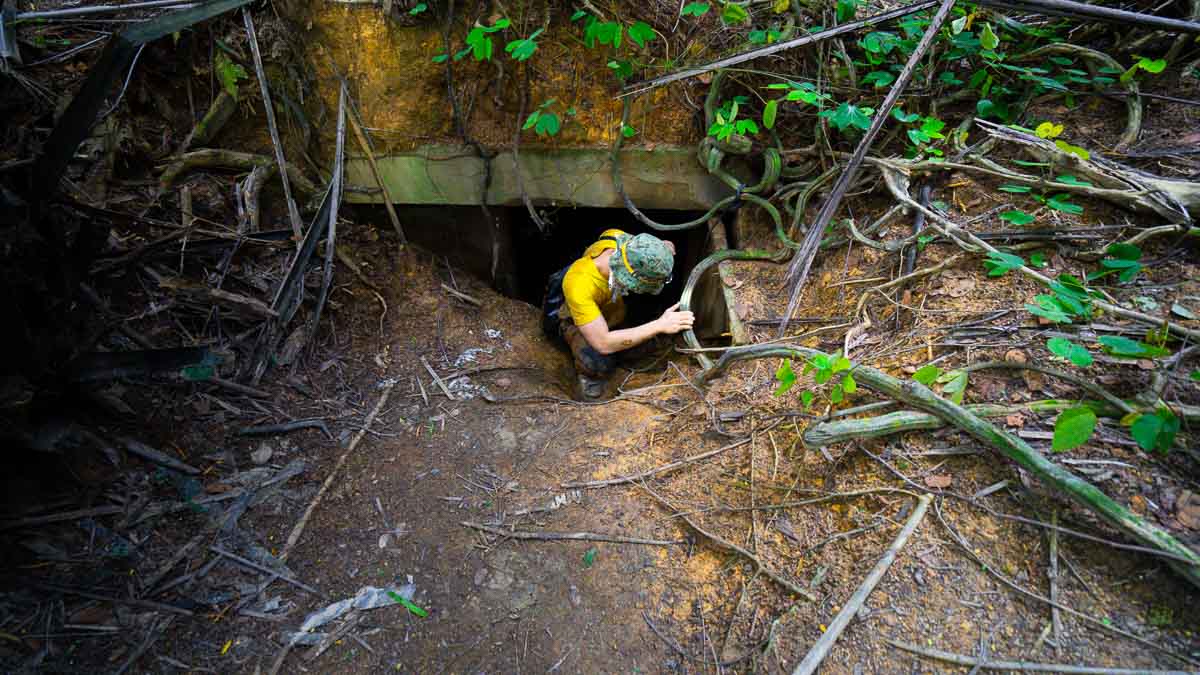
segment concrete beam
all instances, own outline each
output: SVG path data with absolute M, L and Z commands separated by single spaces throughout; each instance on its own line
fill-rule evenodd
M 482 183 L 487 167 L 467 146 L 427 146 L 413 152 L 378 158 L 379 169 L 394 203 L 417 205 L 478 205 L 483 198 Z M 621 151 L 624 186 L 631 199 L 642 209 L 705 210 L 734 191 L 707 172 L 697 161 L 694 147 L 671 146 L 648 149 L 633 148 Z M 625 208 L 610 176 L 610 150 L 594 148 L 531 148 L 520 150 L 521 175 L 525 190 L 536 205 Z M 487 205 L 522 206 L 512 152 L 502 152 L 491 160 L 491 184 L 486 196 Z M 364 157 L 347 160 L 347 201 L 357 203 L 380 203 L 382 199 Z

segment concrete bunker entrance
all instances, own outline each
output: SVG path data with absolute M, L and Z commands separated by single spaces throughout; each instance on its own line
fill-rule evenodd
M 707 226 L 698 226 L 687 230 L 657 231 L 639 222 L 628 210 L 613 208 L 563 208 L 539 211 L 547 226 L 543 232 L 524 207 L 490 206 L 485 210 L 479 206 L 397 205 L 396 209 L 411 243 L 437 256 L 454 269 L 471 274 L 505 295 L 540 308 L 549 276 L 579 258 L 588 245 L 594 243 L 605 229 L 616 228 L 632 234 L 649 233 L 674 243 L 677 252 L 673 279 L 658 296 L 632 295 L 626 299 L 629 323 L 649 321 L 678 301 L 689 273 L 712 250 Z M 725 303 L 713 276 L 702 280 L 693 296 L 692 306 L 702 315 L 697 331 L 704 338 L 720 338 L 727 330 Z M 645 210 L 644 214 L 654 222 L 677 223 L 697 219 L 702 212 L 666 209 Z M 369 211 L 372 219 L 386 222 L 382 206 L 358 206 Z

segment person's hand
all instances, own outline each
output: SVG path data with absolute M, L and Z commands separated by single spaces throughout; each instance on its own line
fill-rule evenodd
M 679 303 L 676 304 L 667 309 L 658 320 L 659 328 L 660 332 L 664 334 L 675 334 L 688 329 L 692 328 L 695 317 L 693 312 L 689 311 L 678 311 Z

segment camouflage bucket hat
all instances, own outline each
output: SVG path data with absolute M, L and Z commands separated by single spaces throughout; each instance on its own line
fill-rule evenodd
M 640 234 L 635 236 L 623 235 L 617 237 L 617 248 L 610 264 L 615 281 L 629 292 L 649 294 L 658 294 L 671 279 L 674 259 L 670 250 L 662 240 L 650 234 Z

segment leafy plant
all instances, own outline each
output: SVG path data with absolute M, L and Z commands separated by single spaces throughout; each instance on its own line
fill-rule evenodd
M 491 35 L 504 29 L 511 25 L 511 20 L 502 17 L 491 26 L 476 25 L 468 34 L 465 40 L 467 47 L 455 53 L 453 58 L 456 62 L 470 53 L 476 61 L 486 61 L 491 60 L 494 50 L 494 42 Z M 439 57 L 435 57 L 435 61 L 445 61 L 444 54 Z
M 1059 337 L 1055 337 L 1047 340 L 1047 347 L 1052 354 L 1066 359 L 1076 366 L 1085 367 L 1091 366 L 1094 360 L 1090 352 L 1084 347 L 1074 343 L 1067 339 Z
M 760 131 L 756 122 L 751 119 L 737 119 L 740 101 L 736 98 L 715 112 L 715 120 L 708 130 L 708 135 L 714 136 L 719 140 L 726 140 L 735 133 L 743 135 L 750 134 L 756 134 Z
M 999 217 L 1003 220 L 1017 226 L 1023 226 L 1033 222 L 1037 219 L 1032 215 L 1018 209 L 1013 209 L 1001 213 Z
M 238 82 L 249 77 L 241 65 L 234 62 L 224 53 L 218 51 L 215 57 L 214 65 L 217 77 L 225 91 L 236 100 L 238 96 Z
M 1168 452 L 1173 445 L 1177 434 L 1180 428 L 1180 420 L 1171 410 L 1165 407 L 1160 407 L 1153 413 L 1142 413 L 1133 418 L 1130 432 L 1134 439 L 1143 450 L 1164 453 Z
M 699 17 L 707 13 L 711 8 L 709 3 L 693 2 L 684 6 L 681 11 L 681 16 L 692 16 Z
M 818 386 L 832 381 L 836 375 L 843 373 L 831 390 L 829 397 L 831 403 L 837 404 L 842 402 L 846 394 L 854 393 L 857 389 L 857 384 L 850 372 L 851 362 L 838 351 L 831 355 L 815 354 L 805 364 L 801 374 L 813 373 L 814 381 Z M 774 374 L 779 385 L 773 394 L 779 396 L 785 393 L 794 386 L 798 378 L 792 367 L 791 359 L 783 362 Z M 815 397 L 812 392 L 804 391 L 801 395 L 802 403 L 806 408 L 810 406 Z
M 934 364 L 927 364 L 919 369 L 913 374 L 912 379 L 924 385 L 929 386 L 936 380 L 942 371 Z
M 745 8 L 734 2 L 728 2 L 722 6 L 721 15 L 721 19 L 723 23 L 730 26 L 743 24 L 749 22 L 749 13 Z
M 626 29 L 630 39 L 637 44 L 640 48 L 644 48 L 646 43 L 652 40 L 656 37 L 656 33 L 650 25 L 642 21 L 638 21 Z
M 870 117 L 874 111 L 870 108 L 860 107 L 843 101 L 835 110 L 824 110 L 819 113 L 820 117 L 827 118 L 838 131 L 844 133 L 849 129 L 857 129 L 865 132 L 870 126 Z
M 416 16 L 428 10 L 428 4 L 423 2 L 422 3 L 418 3 L 409 11 L 409 15 Z
M 553 113 L 549 109 L 557 100 L 552 98 L 544 102 L 527 117 L 522 127 L 523 130 L 534 129 L 538 136 L 554 136 L 561 130 L 561 121 L 557 114 Z
M 524 61 L 530 58 L 536 51 L 538 47 L 535 39 L 544 32 L 544 28 L 540 28 L 533 32 L 529 37 L 512 41 L 506 45 L 505 51 L 510 54 L 512 58 L 518 61 Z
M 615 48 L 620 48 L 624 28 L 618 22 L 603 22 L 589 15 L 585 22 L 584 37 L 585 45 L 590 49 L 595 47 L 596 43 L 603 45 L 611 45 Z
M 1056 420 L 1052 440 L 1052 452 L 1061 452 L 1073 449 L 1082 445 L 1090 439 L 1094 432 L 1097 420 L 1095 412 L 1086 406 L 1079 406 L 1062 411 Z
M 1112 274 L 1117 274 L 1118 279 L 1122 284 L 1133 280 L 1142 269 L 1142 265 L 1139 261 L 1142 255 L 1142 250 L 1135 245 L 1122 243 L 1113 243 L 1106 248 L 1107 257 L 1099 262 L 1102 269 L 1088 274 L 1087 277 L 1089 281 L 1099 279 Z
M 1086 288 L 1078 278 L 1064 274 L 1049 284 L 1050 293 L 1035 296 L 1033 304 L 1026 304 L 1026 309 L 1036 315 L 1057 323 L 1069 323 L 1077 319 L 1085 319 L 1091 316 L 1091 297 L 1093 292 Z
M 1152 59 L 1134 55 L 1138 60 L 1128 69 L 1121 74 L 1119 79 L 1121 83 L 1127 83 L 1136 77 L 1138 71 L 1144 71 L 1153 74 L 1161 73 L 1167 65 L 1166 61 L 1162 59 Z
M 1101 336 L 1098 340 L 1105 352 L 1117 358 L 1131 358 L 1135 359 L 1164 357 L 1170 354 L 1170 350 L 1164 347 L 1150 344 L 1121 336 Z
M 767 86 L 768 89 L 781 90 L 789 90 L 783 100 L 788 101 L 800 101 L 812 105 L 820 105 L 825 101 L 829 99 L 829 95 L 821 93 L 812 83 L 806 82 L 795 82 L 789 81 L 785 83 L 773 83 Z
M 1002 277 L 1010 271 L 1018 269 L 1024 266 L 1025 262 L 1020 256 L 998 251 L 989 251 L 987 258 L 983 261 L 989 277 Z

